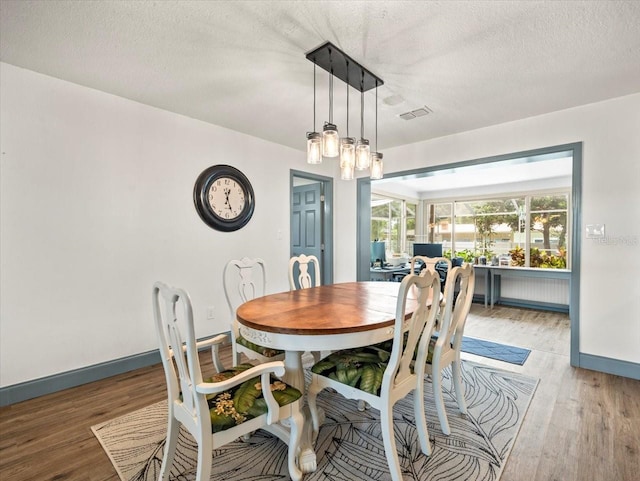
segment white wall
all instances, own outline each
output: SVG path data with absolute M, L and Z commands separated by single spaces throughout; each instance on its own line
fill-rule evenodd
M 289 254 L 289 172 L 291 168 L 333 176 L 327 165 L 311 169 L 305 162 L 304 153 L 272 143 L 2 63 L 0 67 L 1 221 L 0 254 L 0 380 L 2 387 L 154 349 L 157 345 L 151 315 L 151 285 L 156 279 L 184 287 L 190 292 L 198 320 L 197 335 L 204 336 L 228 329 L 229 314 L 220 282 L 225 261 L 246 255 L 263 257 L 267 263 L 269 292 L 288 290 L 287 265 Z M 245 228 L 229 234 L 212 230 L 201 221 L 193 207 L 192 192 L 195 180 L 201 171 L 213 164 L 231 164 L 246 173 L 255 190 L 256 206 L 253 218 Z M 216 321 L 206 322 L 206 306 L 216 307 Z
M 150 305 L 151 284 L 158 278 L 190 290 L 201 336 L 226 330 L 229 317 L 219 281 L 226 260 L 244 255 L 262 256 L 268 262 L 269 292 L 287 290 L 286 264 L 289 254 L 289 170 L 293 168 L 336 177 L 337 168 L 331 165 L 309 166 L 303 161 L 305 153 L 97 91 L 0 63 L 0 222 L 0 387 L 155 349 Z M 585 353 L 640 363 L 640 201 L 640 93 L 618 99 L 384 151 L 386 171 L 393 172 L 502 154 L 579 141 L 584 141 L 583 223 L 606 223 L 608 244 L 583 239 L 580 350 Z M 192 201 L 193 183 L 202 169 L 224 162 L 240 168 L 253 183 L 258 204 L 253 218 L 245 228 L 232 234 L 210 230 L 197 216 Z M 356 182 L 335 180 L 335 283 L 356 279 Z M 215 305 L 217 320 L 208 324 L 204 319 L 207 305 Z
M 582 239 L 580 310 L 580 349 L 582 353 L 638 363 L 640 359 L 640 234 L 640 93 L 629 96 L 450 136 L 404 146 L 384 151 L 385 172 L 394 172 L 493 156 L 575 142 L 583 142 L 583 170 L 582 229 L 578 234 Z M 356 189 L 354 185 L 339 182 L 337 197 L 342 197 L 346 205 L 354 207 L 337 213 L 337 225 L 354 225 Z M 356 268 L 355 248 L 349 253 L 345 248 L 337 258 L 336 280 L 350 280 Z M 606 243 L 601 243 L 584 237 L 584 225 L 604 222 L 606 226 Z M 355 229 L 336 229 L 336 241 L 339 246 L 356 246 Z

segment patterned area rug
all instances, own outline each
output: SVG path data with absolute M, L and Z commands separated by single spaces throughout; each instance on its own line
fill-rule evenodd
M 538 381 L 529 377 L 466 361 L 463 365 L 463 378 L 469 415 L 461 415 L 454 400 L 449 370 L 444 372 L 443 380 L 446 408 L 452 433 L 449 437 L 442 434 L 432 398 L 431 382 L 427 380 L 425 394 L 429 434 L 433 453 L 428 457 L 421 453 L 414 422 L 411 396 L 397 403 L 394 410 L 396 442 L 405 480 L 428 481 L 498 480 L 505 464 L 537 385 Z M 346 400 L 337 394 L 323 391 L 317 400 L 325 410 L 326 418 L 317 439 L 318 470 L 305 476 L 304 481 L 389 481 L 390 477 L 381 438 L 378 412 L 374 409 L 358 412 L 354 401 Z M 96 426 L 91 427 L 123 481 L 157 481 L 164 447 L 167 410 L 163 401 L 148 407 Z M 231 443 L 214 452 L 212 481 L 270 481 L 290 479 L 286 467 L 286 445 L 261 429 L 248 441 Z M 196 446 L 190 435 L 183 430 L 171 475 L 172 481 L 194 480 Z

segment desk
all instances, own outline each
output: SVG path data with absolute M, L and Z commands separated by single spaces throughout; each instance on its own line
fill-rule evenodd
M 499 302 L 501 297 L 501 282 L 502 276 L 543 278 L 550 279 L 562 279 L 571 280 L 571 271 L 567 269 L 552 269 L 510 266 L 491 266 L 489 269 L 491 281 L 490 292 L 490 304 L 492 308 L 495 302 Z M 486 305 L 486 295 L 485 297 L 485 307 Z
M 488 307 L 488 300 L 491 295 L 491 286 L 490 282 L 491 278 L 491 266 L 487 265 L 474 265 L 474 270 L 477 274 L 477 272 L 481 272 L 484 278 L 484 308 Z M 493 306 L 493 299 L 492 297 L 491 305 Z
M 393 337 L 396 304 L 400 284 L 391 282 L 350 282 L 352 283 L 335 284 L 269 295 L 246 302 L 238 308 L 236 314 L 242 336 L 257 344 L 285 351 L 285 381 L 304 391 L 304 374 L 301 357 L 304 351 L 331 351 L 362 346 L 384 341 Z M 310 426 L 307 426 L 305 436 L 300 449 L 299 465 L 303 472 L 314 471 L 316 467 L 315 454 L 310 441 Z M 410 294 L 407 303 L 407 315 L 411 314 L 416 304 L 416 297 Z
M 397 275 L 403 277 L 410 273 L 410 267 L 402 266 L 394 267 L 370 268 L 370 281 L 394 281 Z
M 502 277 L 534 277 L 548 279 L 571 279 L 571 271 L 568 269 L 544 269 L 533 267 L 499 266 L 483 265 L 474 265 L 475 272 L 483 272 L 484 276 L 484 307 L 490 306 L 493 307 L 501 298 Z M 522 303 L 538 303 L 541 307 L 546 308 L 555 307 L 555 304 L 541 303 L 524 299 Z

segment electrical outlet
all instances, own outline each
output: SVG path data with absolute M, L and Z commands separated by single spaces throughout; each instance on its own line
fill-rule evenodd
M 208 306 L 207 309 L 206 313 L 207 317 L 208 320 L 212 320 L 215 319 L 215 310 L 214 306 Z

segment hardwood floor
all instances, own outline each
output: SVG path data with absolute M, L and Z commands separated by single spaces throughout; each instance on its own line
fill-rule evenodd
M 568 315 L 497 306 L 490 310 L 474 304 L 465 331 L 465 335 L 528 348 L 533 351 L 523 367 L 465 354 L 464 358 L 537 377 L 540 382 L 500 481 L 634 481 L 640 479 L 640 381 L 569 367 L 569 322 Z M 119 481 L 114 468 L 90 430 L 91 426 L 166 398 L 162 365 L 153 366 L 31 400 L 0 408 L 0 481 L 45 481 L 50 480 Z M 201 357 L 206 371 L 212 370 L 210 357 L 204 352 Z M 222 359 L 230 365 L 230 352 L 227 348 Z

